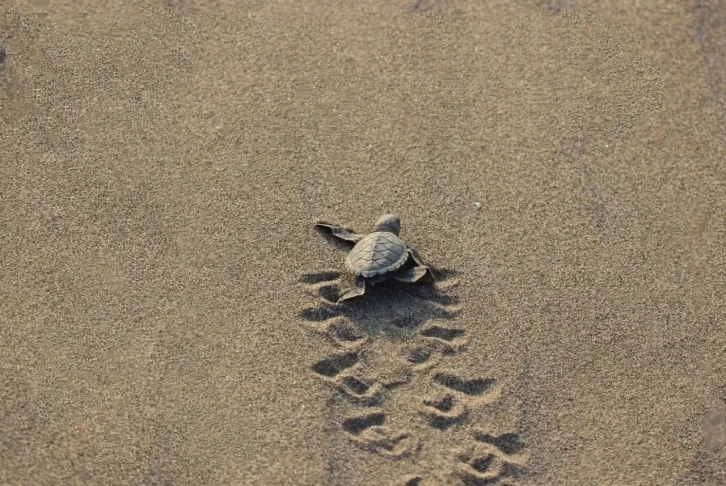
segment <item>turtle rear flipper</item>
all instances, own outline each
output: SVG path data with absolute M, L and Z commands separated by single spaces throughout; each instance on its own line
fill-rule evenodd
M 346 291 L 338 297 L 337 303 L 350 299 L 361 296 L 365 293 L 366 280 L 363 277 L 357 276 L 352 287 Z
M 318 228 L 323 228 L 331 231 L 332 235 L 340 239 L 351 242 L 356 243 L 362 239 L 365 235 L 359 235 L 352 232 L 342 227 L 337 226 L 324 223 L 316 223 L 314 226 Z

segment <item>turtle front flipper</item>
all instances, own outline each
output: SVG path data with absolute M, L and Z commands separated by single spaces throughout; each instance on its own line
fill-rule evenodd
M 327 229 L 331 231 L 332 235 L 340 239 L 351 242 L 356 243 L 362 239 L 365 236 L 363 235 L 356 234 L 342 227 L 337 226 L 324 223 L 316 223 L 314 226 L 317 228 L 323 228 Z
M 366 283 L 364 278 L 360 276 L 357 276 L 352 287 L 346 291 L 338 298 L 337 303 L 350 299 L 361 296 L 365 293 L 365 285 Z
M 435 277 L 431 268 L 425 264 L 415 249 L 409 247 L 408 252 L 409 257 L 416 263 L 416 266 L 394 278 L 401 281 L 411 282 L 415 282 L 428 275 L 428 277 L 431 281 L 435 281 Z M 413 277 L 413 281 L 409 279 Z
M 394 275 L 393 276 L 394 279 L 402 282 L 411 283 L 417 282 L 423 278 L 428 274 L 430 274 L 430 268 L 423 266 L 417 266 L 407 270 Z

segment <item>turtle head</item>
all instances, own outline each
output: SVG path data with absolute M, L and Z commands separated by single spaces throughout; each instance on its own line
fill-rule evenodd
M 390 214 L 386 214 L 379 218 L 376 223 L 374 227 L 374 232 L 390 232 L 398 236 L 400 232 L 400 220 L 397 216 Z

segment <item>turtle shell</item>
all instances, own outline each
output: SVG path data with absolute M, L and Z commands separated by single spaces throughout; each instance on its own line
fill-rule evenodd
M 407 246 L 396 235 L 390 232 L 373 232 L 363 237 L 354 247 L 346 258 L 346 266 L 353 273 L 367 278 L 397 270 L 408 260 Z

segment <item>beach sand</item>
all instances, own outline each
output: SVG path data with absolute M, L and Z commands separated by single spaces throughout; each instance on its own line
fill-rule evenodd
M 233 7 L 222 1 L 15 1 L 1 7 L 0 39 L 6 50 L 0 92 L 0 484 L 5 485 L 592 485 L 726 485 L 725 419 L 726 392 L 726 1 L 477 1 L 259 2 Z M 437 285 L 382 284 L 360 299 L 337 307 L 330 302 L 350 281 L 343 264 L 346 247 L 311 229 L 317 219 L 365 232 L 386 211 L 402 217 L 402 238 L 437 269 Z

